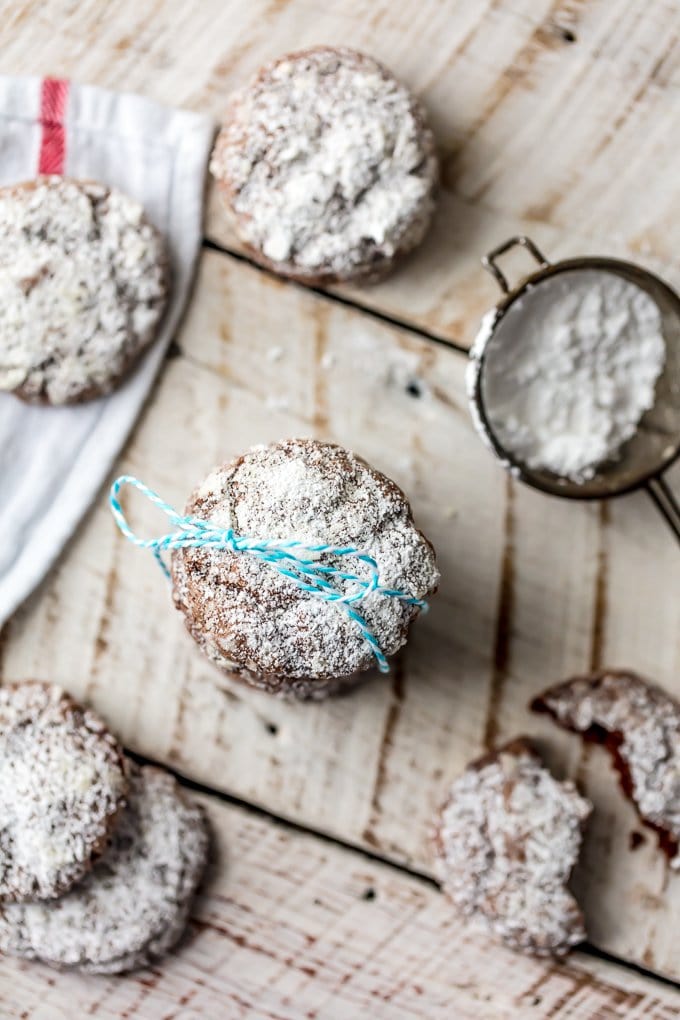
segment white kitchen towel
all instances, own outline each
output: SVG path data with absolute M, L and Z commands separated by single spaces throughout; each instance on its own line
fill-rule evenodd
M 4 623 L 47 573 L 99 490 L 136 419 L 156 375 L 187 300 L 201 240 L 206 168 L 214 127 L 208 116 L 167 108 L 143 98 L 52 79 L 0 76 L 0 185 L 7 185 L 50 171 L 112 184 L 140 201 L 152 221 L 166 237 L 172 259 L 173 281 L 169 307 L 156 341 L 125 384 L 110 396 L 73 407 L 27 406 L 10 394 L 0 393 L 0 626 Z

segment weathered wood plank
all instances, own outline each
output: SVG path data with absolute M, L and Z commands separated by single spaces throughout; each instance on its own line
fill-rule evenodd
M 212 256 L 206 261 L 201 288 L 182 339 L 185 356 L 172 363 L 124 463 L 178 502 L 210 464 L 253 442 L 296 431 L 330 436 L 355 447 L 403 483 L 439 549 L 445 572 L 445 587 L 388 685 L 378 681 L 340 703 L 305 708 L 283 705 L 239 687 L 218 692 L 214 675 L 188 644 L 165 601 L 155 569 L 118 541 L 103 506 L 97 509 L 51 581 L 13 625 L 5 653 L 6 676 L 51 675 L 107 713 L 129 744 L 284 814 L 428 870 L 425 828 L 447 782 L 480 747 L 527 728 L 541 735 L 555 768 L 580 776 L 598 806 L 579 876 L 594 942 L 655 969 L 680 973 L 672 936 L 680 908 L 678 891 L 651 839 L 632 853 L 629 834 L 639 828 L 600 753 L 584 757 L 579 744 L 525 713 L 526 699 L 547 681 L 600 662 L 637 667 L 679 693 L 679 583 L 668 562 L 669 539 L 641 496 L 603 509 L 562 505 L 509 485 L 471 434 L 464 405 L 461 360 Z M 146 4 L 120 0 L 101 23 L 101 4 L 20 0 L 0 20 L 3 71 L 65 74 L 220 113 L 228 92 L 262 61 L 286 49 L 327 41 L 349 43 L 374 53 L 393 67 L 426 100 L 444 155 L 444 186 L 435 227 L 423 248 L 392 279 L 373 289 L 340 291 L 354 301 L 467 345 L 495 290 L 478 267 L 479 255 L 506 236 L 526 229 L 552 257 L 591 251 L 634 256 L 677 283 L 680 269 L 673 246 L 680 206 L 674 161 L 680 75 L 677 4 L 670 2 L 483 0 L 479 4 L 361 2 L 333 6 L 312 0 Z M 207 227 L 214 241 L 236 244 L 212 195 Z M 279 362 L 266 357 L 278 345 L 286 352 Z M 414 380 L 422 396 L 407 395 Z
M 457 925 L 444 898 L 428 884 L 319 839 L 297 833 L 210 798 L 202 798 L 215 832 L 216 857 L 210 876 L 194 908 L 187 938 L 177 951 L 152 970 L 113 979 L 57 973 L 44 966 L 0 959 L 0 1007 L 5 1020 L 64 1020 L 96 1014 L 102 1020 L 140 1020 L 218 1018 L 264 1020 L 346 1020 L 350 1017 L 370 1017 L 379 1020 L 518 1018 L 589 1020 L 593 1018 L 667 1020 L 677 1016 L 678 992 L 659 983 L 578 953 L 562 966 L 520 957 Z
M 319 0 L 158 2 L 151 5 L 121 0 L 102 18 L 97 0 L 76 4 L 55 0 L 40 4 L 20 0 L 0 23 L 3 69 L 10 72 L 59 73 L 120 89 L 136 90 L 166 102 L 211 110 L 219 118 L 227 97 L 261 62 L 282 52 L 324 42 L 354 45 L 382 58 L 422 96 L 431 116 L 443 156 L 443 188 L 435 227 L 423 246 L 393 278 L 374 288 L 340 289 L 353 300 L 468 346 L 482 311 L 496 296 L 479 269 L 479 256 L 509 235 L 524 231 L 535 235 L 551 257 L 589 253 L 632 256 L 679 284 L 680 268 L 674 241 L 680 226 L 680 182 L 675 167 L 675 142 L 680 122 L 680 13 L 674 0 L 621 0 L 616 5 L 603 0 L 482 0 L 478 4 L 413 0 L 321 4 Z M 209 237 L 232 248 L 238 246 L 213 194 L 207 224 Z
M 186 637 L 154 562 L 117 535 L 103 496 L 51 578 L 10 625 L 2 660 L 5 678 L 51 677 L 96 704 L 130 747 L 277 813 L 430 872 L 427 827 L 448 783 L 481 748 L 525 730 L 540 735 L 557 771 L 578 775 L 599 808 L 580 873 L 588 922 L 597 945 L 670 975 L 680 973 L 674 934 L 680 915 L 680 888 L 650 838 L 640 850 L 629 850 L 630 833 L 637 825 L 609 767 L 596 752 L 588 769 L 580 762 L 580 743 L 526 712 L 529 698 L 551 681 L 601 662 L 641 669 L 679 696 L 680 584 L 671 536 L 642 496 L 627 497 L 605 511 L 594 505 L 565 504 L 510 484 L 473 432 L 463 394 L 464 357 L 215 253 L 205 254 L 196 293 L 179 341 L 182 354 L 171 361 L 119 468 L 138 475 L 178 507 L 194 483 L 215 463 L 254 443 L 299 433 L 327 436 L 356 449 L 397 480 L 411 496 L 417 518 L 440 552 L 443 586 L 389 680 L 376 679 L 348 697 L 320 705 L 291 705 L 221 679 Z M 133 504 L 137 528 L 153 532 L 159 522 L 145 504 Z

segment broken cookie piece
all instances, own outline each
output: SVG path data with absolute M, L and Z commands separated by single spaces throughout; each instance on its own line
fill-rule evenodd
M 553 778 L 525 738 L 519 738 L 472 763 L 454 783 L 442 810 L 435 838 L 438 870 L 445 892 L 464 916 L 478 920 L 509 947 L 540 956 L 562 955 L 585 938 L 583 916 L 567 884 L 580 850 L 583 826 L 592 809 L 570 781 L 560 782 Z
M 612 755 L 625 793 L 632 799 L 642 820 L 658 832 L 661 846 L 668 855 L 674 868 L 680 867 L 680 705 L 659 688 L 633 673 L 624 671 L 603 671 L 592 675 L 573 678 L 550 688 L 533 700 L 531 706 L 534 711 L 549 713 L 559 725 L 605 745 Z

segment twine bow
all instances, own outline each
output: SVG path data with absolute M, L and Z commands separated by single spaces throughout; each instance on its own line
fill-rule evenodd
M 114 481 L 110 491 L 110 505 L 116 524 L 126 538 L 138 547 L 151 550 L 165 575 L 170 579 L 170 572 L 163 558 L 164 551 L 183 548 L 210 548 L 224 549 L 236 554 L 249 555 L 267 564 L 295 583 L 298 588 L 323 601 L 338 604 L 356 624 L 369 645 L 381 672 L 389 672 L 387 659 L 366 620 L 352 605 L 374 594 L 385 596 L 427 610 L 427 603 L 404 592 L 381 585 L 377 563 L 374 558 L 352 546 L 339 547 L 327 544 L 309 545 L 294 540 L 258 539 L 237 535 L 234 531 L 195 517 L 181 515 L 142 482 L 132 476 L 124 475 Z M 144 539 L 137 536 L 130 527 L 120 505 L 119 492 L 126 485 L 133 486 L 168 516 L 176 530 L 156 538 Z M 368 580 L 327 563 L 329 559 L 340 559 L 353 557 L 366 565 L 369 573 Z M 350 585 L 346 594 L 338 585 Z

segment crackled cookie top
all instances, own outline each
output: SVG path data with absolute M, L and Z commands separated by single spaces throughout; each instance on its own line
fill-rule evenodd
M 437 863 L 444 889 L 462 914 L 479 920 L 510 947 L 538 955 L 560 955 L 585 938 L 582 914 L 566 886 L 579 852 L 583 826 L 592 806 L 578 794 L 572 782 L 558 782 L 552 777 L 525 740 L 520 739 L 471 764 L 454 783 L 443 809 L 436 837 Z
M 592 675 L 574 678 L 549 689 L 533 701 L 534 710 L 548 712 L 564 727 L 604 742 L 615 758 L 625 791 L 631 796 L 643 820 L 668 834 L 668 849 L 673 852 L 672 866 L 680 867 L 678 848 L 680 841 L 680 705 L 661 689 L 633 673 L 621 671 L 603 671 Z
M 204 816 L 199 806 L 186 799 L 172 776 L 154 767 L 141 768 L 131 765 L 130 790 L 127 804 L 107 850 L 84 880 L 58 900 L 46 902 L 3 904 L 0 908 L 0 949 L 8 953 L 62 967 L 75 967 L 95 973 L 116 973 L 143 966 L 166 951 L 179 937 L 185 924 L 191 901 L 204 870 L 208 848 L 208 837 Z
M 307 546 L 326 544 L 336 547 L 352 546 L 376 559 L 382 584 L 422 599 L 436 588 L 438 575 L 431 546 L 414 525 L 408 503 L 399 487 L 352 453 L 334 445 L 304 438 L 258 447 L 212 472 L 191 497 L 186 512 L 255 539 L 293 539 Z M 246 555 L 213 548 L 179 550 L 173 554 L 174 595 L 192 633 L 211 658 L 226 670 L 246 669 L 259 676 L 325 679 L 349 676 L 374 664 L 373 654 L 361 631 L 340 604 L 323 601 L 299 587 L 268 564 Z M 417 607 L 375 592 L 357 604 L 385 655 L 392 655 L 405 642 L 409 624 L 418 612 Z M 354 557 L 328 559 L 328 564 L 362 577 L 370 578 L 370 569 Z M 353 589 L 348 581 L 342 589 L 345 594 Z
M 83 709 L 58 687 L 33 681 L 0 688 L 0 897 L 18 900 L 55 897 L 79 880 L 91 866 L 94 855 L 102 850 L 123 803 L 127 785 L 122 751 L 101 720 L 92 712 Z
M 14 391 L 26 400 L 60 404 L 74 402 L 107 392 L 116 384 L 152 338 L 165 305 L 167 282 L 166 261 L 161 238 L 146 218 L 140 204 L 120 192 L 97 183 L 58 177 L 47 177 L 0 190 L 0 389 Z
M 377 269 L 420 242 L 431 217 L 437 169 L 433 137 L 413 96 L 379 62 L 351 50 L 322 47 L 283 57 L 262 68 L 253 81 L 234 96 L 212 157 L 211 170 L 221 184 L 244 241 L 279 271 L 303 277 L 345 279 Z

